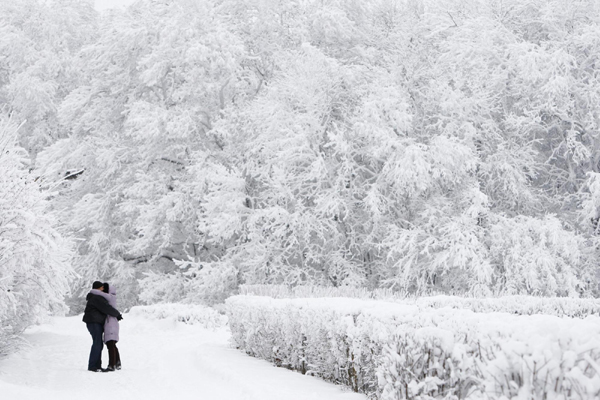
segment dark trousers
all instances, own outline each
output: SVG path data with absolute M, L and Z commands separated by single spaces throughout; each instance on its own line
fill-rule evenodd
M 111 340 L 106 342 L 107 350 L 108 348 L 109 358 L 109 367 L 115 367 L 121 365 L 120 356 L 119 351 L 116 345 L 117 341 Z
M 103 347 L 103 333 L 104 329 L 103 324 L 95 323 L 87 323 L 87 328 L 91 335 L 93 343 L 90 352 L 88 366 L 88 370 L 95 370 L 101 368 L 102 361 L 101 359 Z

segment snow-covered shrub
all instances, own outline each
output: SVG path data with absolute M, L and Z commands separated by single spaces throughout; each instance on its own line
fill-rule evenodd
M 522 295 L 501 297 L 497 298 L 466 298 L 454 296 L 447 296 L 442 295 L 438 296 L 423 297 L 415 299 L 396 300 L 399 302 L 409 304 L 414 304 L 421 308 L 442 308 L 446 307 L 471 310 L 480 313 L 500 312 L 521 315 L 529 315 L 538 314 L 551 315 L 561 317 L 583 318 L 593 315 L 600 316 L 600 300 L 593 298 L 543 297 L 524 296 Z
M 581 263 L 581 243 L 583 239 L 573 232 L 564 229 L 560 220 L 554 216 L 550 215 L 543 218 L 535 218 L 524 216 L 509 218 L 496 217 L 497 221 L 490 230 L 490 253 L 492 262 L 497 268 L 498 276 L 495 286 L 501 292 L 505 294 L 525 294 L 551 296 L 558 295 L 575 295 L 579 285 L 578 276 L 578 270 Z
M 428 309 L 413 305 L 367 300 L 330 298 L 296 299 L 275 299 L 255 296 L 235 296 L 227 300 L 227 311 L 234 344 L 249 354 L 268 360 L 276 364 L 348 386 L 373 398 L 385 400 L 442 398 L 447 399 L 592 399 L 600 396 L 600 318 L 593 316 L 582 319 L 560 318 L 544 315 L 523 316 L 504 313 L 478 313 L 468 310 L 446 308 Z
M 274 300 L 266 297 L 234 296 L 226 301 L 229 323 L 234 343 L 249 354 L 271 361 L 277 365 L 320 377 L 329 381 L 350 386 L 356 391 L 367 393 L 374 392 L 377 386 L 377 378 L 373 356 L 381 353 L 381 343 L 375 341 L 368 333 L 369 327 L 377 331 L 378 325 L 364 324 L 365 319 L 355 319 L 360 313 L 355 300 L 346 306 L 338 299 L 330 299 L 338 307 L 329 307 L 321 301 L 315 299 L 305 300 Z M 383 326 L 379 334 L 386 334 Z
M 237 283 L 236 270 L 234 266 L 223 263 L 198 263 L 175 261 L 176 264 L 186 265 L 180 269 L 170 274 L 148 272 L 145 278 L 138 280 L 141 288 L 139 299 L 148 304 L 167 302 L 176 302 L 181 301 L 191 303 L 212 305 L 220 304 L 236 290 Z
M 212 308 L 200 305 L 196 305 L 175 303 L 169 303 L 165 304 L 156 304 L 148 306 L 136 306 L 132 308 L 129 314 L 133 316 L 140 316 L 161 319 L 170 319 L 188 324 L 199 324 L 206 328 L 217 328 L 225 325 L 227 318 Z
M 177 271 L 172 274 L 159 274 L 152 272 L 147 273 L 145 278 L 139 280 L 141 289 L 139 299 L 146 304 L 150 304 L 162 302 L 168 302 L 168 303 L 180 301 L 184 297 L 185 287 L 185 281 L 180 272 Z
M 382 300 L 412 305 L 422 308 L 441 308 L 446 307 L 471 310 L 478 313 L 499 312 L 522 315 L 543 314 L 549 315 L 584 318 L 590 315 L 600 315 L 600 299 L 591 298 L 551 297 L 540 297 L 520 295 L 485 298 L 440 295 L 416 297 L 405 292 L 399 292 L 388 289 L 369 290 L 364 288 L 303 286 L 291 287 L 284 285 L 240 285 L 240 295 L 266 296 L 274 298 L 307 298 L 330 297 L 347 297 L 352 298 Z
M 18 342 L 19 337 L 16 335 L 12 326 L 0 326 L 0 358 L 1 358 L 13 352 L 17 348 Z
M 251 284 L 239 285 L 239 294 L 244 295 L 266 296 L 276 298 L 303 298 L 326 297 L 344 297 L 370 299 L 393 300 L 403 300 L 411 296 L 407 293 L 383 288 L 382 289 L 370 290 L 365 288 L 342 286 L 344 287 L 333 287 L 306 285 L 299 286 L 277 285 Z

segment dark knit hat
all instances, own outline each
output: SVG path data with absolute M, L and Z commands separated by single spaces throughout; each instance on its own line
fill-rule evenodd
M 98 289 L 103 286 L 103 283 L 99 281 L 94 281 L 92 285 L 92 289 Z

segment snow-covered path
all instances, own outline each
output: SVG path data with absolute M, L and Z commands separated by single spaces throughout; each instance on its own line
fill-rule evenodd
M 249 357 L 228 346 L 229 332 L 223 328 L 213 331 L 201 327 L 167 320 L 156 320 L 126 315 L 121 324 L 121 339 L 119 347 L 123 364 L 123 370 L 109 373 L 93 373 L 86 370 L 91 339 L 80 316 L 51 319 L 50 323 L 30 328 L 25 336 L 32 346 L 0 362 L 0 398 L 14 400 L 55 400 L 108 399 L 112 400 L 195 399 L 241 400 L 307 400 L 311 399 L 352 400 L 366 400 L 365 396 L 346 391 L 339 387 L 292 371 L 275 367 L 264 361 Z M 102 365 L 106 366 L 107 354 L 104 348 Z

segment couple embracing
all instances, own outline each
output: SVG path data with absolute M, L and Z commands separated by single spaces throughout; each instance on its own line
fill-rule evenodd
M 119 322 L 122 318 L 121 314 L 116 308 L 116 289 L 107 283 L 103 283 L 96 280 L 86 298 L 87 302 L 84 313 L 83 318 L 92 337 L 92 345 L 89 358 L 88 367 L 88 371 L 99 372 L 107 372 L 121 369 L 121 364 L 119 352 L 116 345 L 119 339 Z M 107 369 L 101 367 L 102 362 L 101 357 L 104 342 L 106 343 L 109 354 L 109 361 Z

